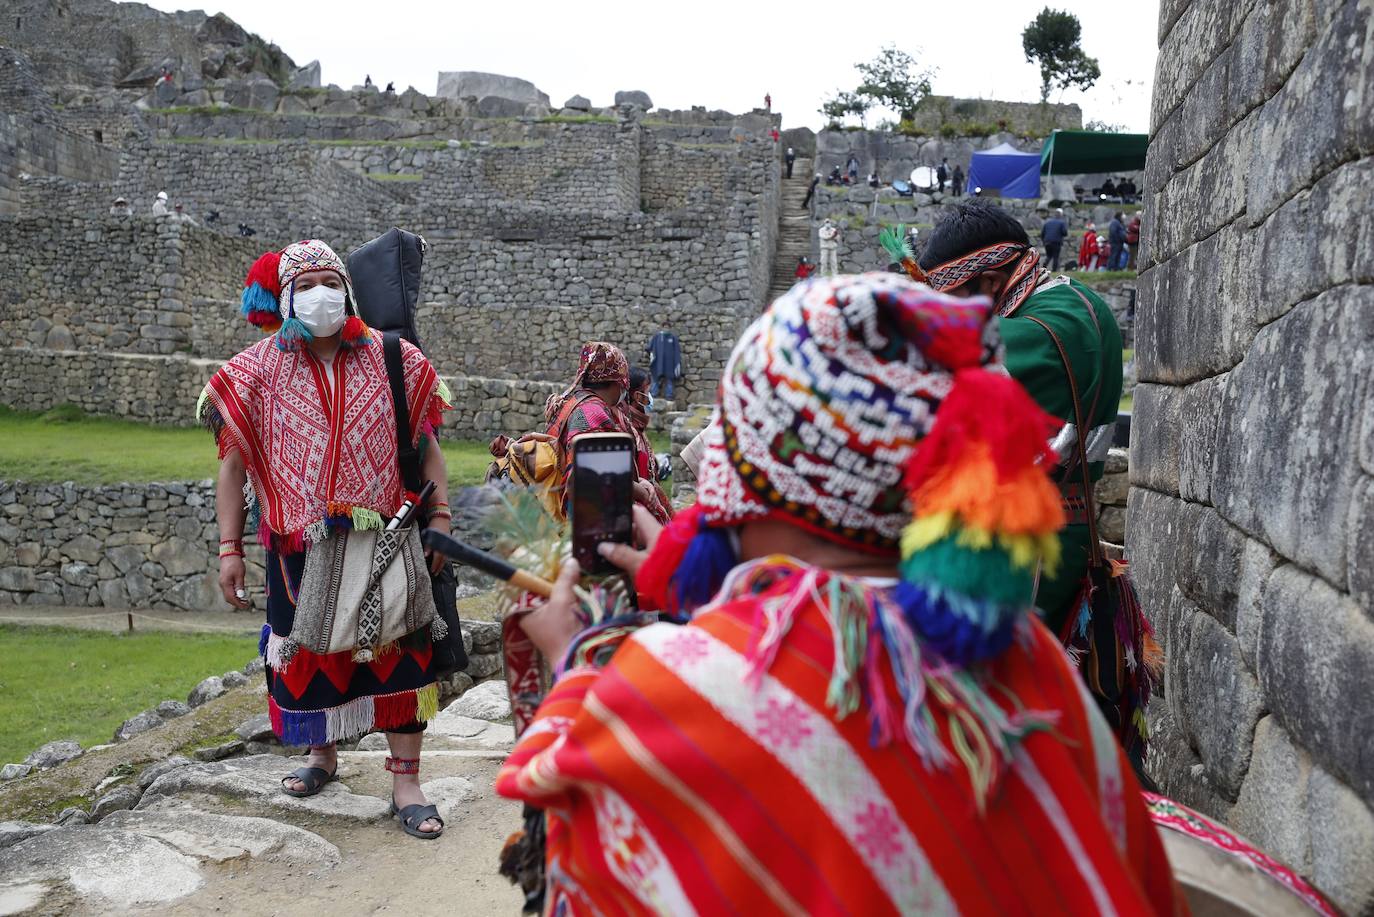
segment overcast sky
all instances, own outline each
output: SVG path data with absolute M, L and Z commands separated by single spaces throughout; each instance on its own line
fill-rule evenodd
M 323 82 L 349 87 L 370 74 L 375 82 L 434 94 L 439 70 L 480 70 L 531 79 L 557 106 L 573 94 L 585 95 L 597 106 L 610 104 L 617 89 L 643 89 L 658 107 L 686 109 L 695 104 L 739 113 L 760 105 L 767 91 L 787 126 L 821 126 L 818 106 L 836 88 L 852 89 L 858 81 L 852 66 L 891 42 L 936 70 L 932 91 L 941 95 L 1037 102 L 1039 70 L 1023 58 L 1020 32 L 1044 3 L 1027 0 L 944 0 L 898 4 L 839 2 L 761 2 L 757 0 L 684 0 L 658 4 L 642 0 L 397 2 L 342 0 L 296 8 L 277 0 L 221 0 L 206 11 L 226 13 L 243 26 L 278 44 L 299 64 L 321 60 Z M 1099 60 L 1103 76 L 1094 89 L 1051 98 L 1082 105 L 1085 121 L 1098 119 L 1146 132 L 1156 50 L 1157 0 L 1121 2 L 1053 0 L 1051 5 L 1075 12 L 1083 24 L 1083 48 Z M 188 6 L 168 0 L 152 0 L 151 6 L 169 11 Z

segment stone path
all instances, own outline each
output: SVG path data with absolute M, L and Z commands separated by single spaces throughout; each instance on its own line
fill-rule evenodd
M 801 208 L 810 181 L 813 176 L 812 159 L 799 157 L 794 164 L 793 179 L 782 178 L 778 237 L 768 297 L 769 303 L 785 292 L 795 283 L 795 271 L 799 257 L 811 255 L 811 231 L 810 212 Z
M 388 813 L 390 777 L 381 769 L 386 745 L 382 735 L 364 737 L 358 750 L 339 752 L 339 778 L 314 797 L 299 800 L 279 792 L 279 778 L 300 763 L 271 753 L 202 763 L 179 758 L 159 762 L 143 773 L 143 795 L 132 809 L 110 813 L 95 824 L 64 826 L 0 823 L 0 915 L 39 913 L 102 914 L 133 909 L 156 914 L 284 914 L 308 907 L 317 911 L 480 914 L 517 911 L 521 897 L 497 872 L 497 856 L 507 836 L 520 827 L 520 807 L 496 797 L 491 788 L 497 769 L 514 741 L 503 682 L 478 684 L 440 713 L 425 734 L 423 790 L 447 820 L 445 836 L 433 842 L 407 837 Z

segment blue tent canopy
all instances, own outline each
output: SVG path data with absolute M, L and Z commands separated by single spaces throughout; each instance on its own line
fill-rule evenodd
M 984 192 L 995 190 L 1004 198 L 1038 198 L 1040 193 L 1040 177 L 1041 154 L 1021 152 L 1006 142 L 993 149 L 974 153 L 971 158 L 966 187 L 971 194 L 980 189 Z

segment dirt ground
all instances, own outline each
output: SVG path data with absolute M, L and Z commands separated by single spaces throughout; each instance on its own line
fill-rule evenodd
M 496 797 L 490 789 L 501 759 L 427 757 L 423 779 L 444 776 L 470 777 L 479 797 L 448 812 L 444 836 L 431 842 L 406 836 L 394 820 L 375 823 L 344 822 L 315 817 L 272 816 L 316 833 L 340 848 L 342 865 L 318 874 L 296 867 L 277 867 L 265 858 L 237 861 L 205 868 L 206 884 L 197 893 L 164 907 L 141 909 L 136 913 L 179 915 L 235 914 L 250 917 L 312 913 L 348 915 L 395 914 L 495 915 L 519 913 L 522 894 L 497 873 L 497 857 L 507 837 L 520 827 L 520 805 Z M 342 774 L 352 791 L 386 797 L 389 783 L 378 758 L 350 762 L 345 752 Z

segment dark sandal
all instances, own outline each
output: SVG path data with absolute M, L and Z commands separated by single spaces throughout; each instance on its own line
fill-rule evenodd
M 292 797 L 303 798 L 315 795 L 321 791 L 325 785 L 337 778 L 337 765 L 333 773 L 317 767 L 300 767 L 282 779 L 282 791 Z M 294 779 L 301 781 L 305 786 L 304 790 L 294 790 L 286 786 L 286 781 Z
M 398 809 L 393 796 L 390 808 L 391 814 L 399 819 L 403 830 L 409 835 L 423 839 L 435 839 L 442 835 L 445 825 L 444 820 L 440 817 L 436 806 L 432 804 L 414 804 Z M 427 832 L 420 830 L 419 826 L 431 819 L 438 822 L 440 827 L 437 831 Z

